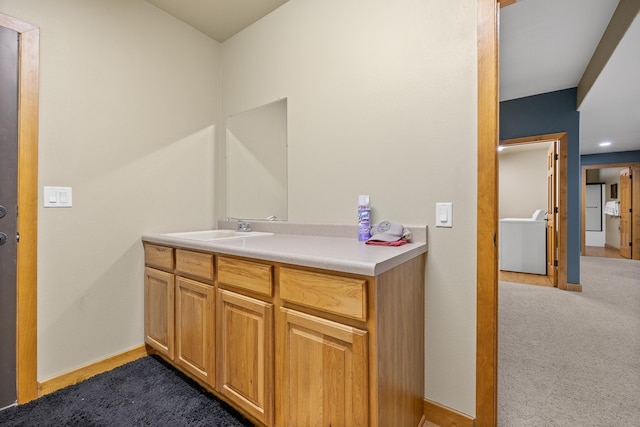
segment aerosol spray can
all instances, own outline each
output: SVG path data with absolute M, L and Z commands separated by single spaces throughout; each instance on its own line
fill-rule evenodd
M 369 195 L 359 195 L 358 202 L 358 241 L 366 241 L 371 237 L 370 233 L 371 227 L 371 212 L 369 199 Z

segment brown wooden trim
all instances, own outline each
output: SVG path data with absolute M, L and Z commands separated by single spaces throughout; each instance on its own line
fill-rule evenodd
M 557 232 L 558 240 L 557 244 L 558 250 L 558 273 L 557 284 L 559 289 L 567 290 L 567 244 L 568 214 L 568 202 L 567 198 L 568 178 L 568 137 L 567 133 L 562 133 L 559 137 L 559 159 L 558 182 L 558 208 L 559 212 L 558 217 Z
M 18 204 L 20 211 L 18 222 L 18 231 L 20 235 L 20 241 L 17 247 L 17 298 L 16 302 L 17 316 L 16 356 L 17 394 L 17 401 L 21 404 L 37 398 L 37 243 L 38 179 L 38 123 L 39 101 L 39 29 L 32 25 L 0 13 L 0 25 L 18 32 L 19 36 L 19 94 L 18 129 Z
M 526 144 L 534 143 L 547 142 L 558 140 L 564 135 L 566 135 L 565 131 L 564 132 L 556 133 L 546 134 L 516 138 L 508 139 L 504 140 L 500 140 L 500 145 Z
M 516 0 L 499 0 L 500 6 L 501 8 L 506 7 L 510 5 L 514 4 L 518 1 Z
M 496 240 L 498 221 L 498 182 L 497 149 L 498 143 L 499 91 L 498 78 L 499 72 L 498 33 L 499 11 L 495 0 L 478 0 L 477 6 L 478 68 L 478 138 L 477 227 L 477 327 L 476 372 L 476 417 L 478 427 L 497 426 L 497 374 L 498 370 L 497 347 L 498 269 Z
M 568 282 L 566 291 L 578 292 L 582 292 L 582 285 L 580 284 L 569 283 Z
M 44 381 L 39 384 L 40 397 L 70 385 L 72 385 L 130 362 L 142 358 L 148 354 L 145 344 L 135 348 L 100 361 Z
M 583 165 L 581 177 L 582 178 L 581 201 L 581 254 L 584 255 L 586 250 L 586 232 L 585 230 L 586 208 L 585 204 L 586 200 L 586 178 L 587 170 L 610 168 L 630 168 L 635 181 L 632 185 L 632 208 L 633 212 L 632 223 L 632 259 L 636 260 L 640 260 L 640 162 L 630 162 L 626 163 L 605 164 L 589 165 Z
M 640 260 L 640 163 L 634 163 L 631 167 L 632 176 L 635 177 L 632 186 L 632 207 L 633 211 L 632 222 L 632 259 L 636 260 Z
M 424 401 L 424 412 L 426 420 L 439 426 L 444 427 L 454 426 L 459 427 L 475 427 L 475 420 L 471 417 L 467 415 L 436 403 L 426 399 Z

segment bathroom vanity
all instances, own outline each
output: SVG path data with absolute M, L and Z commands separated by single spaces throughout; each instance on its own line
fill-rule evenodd
M 426 228 L 422 228 L 424 239 L 398 247 L 379 247 L 366 245 L 354 238 L 279 233 L 209 240 L 195 240 L 168 234 L 144 235 L 143 240 L 145 255 L 145 339 L 148 346 L 176 367 L 260 425 L 275 426 L 331 425 L 340 426 L 417 426 L 423 424 L 424 358 L 424 275 L 426 251 Z

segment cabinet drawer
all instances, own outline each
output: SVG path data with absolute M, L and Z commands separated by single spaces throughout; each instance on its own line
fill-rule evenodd
M 213 260 L 213 254 L 204 253 L 181 249 L 176 249 L 176 273 L 181 274 L 212 281 L 214 277 Z
M 219 283 L 229 285 L 268 296 L 272 296 L 272 271 L 273 267 L 270 265 L 222 257 L 218 257 L 218 279 Z
M 145 243 L 144 245 L 145 259 L 145 263 L 150 266 L 165 270 L 173 270 L 174 266 L 173 248 L 151 244 Z
M 367 320 L 367 303 L 366 288 L 367 280 L 351 278 L 285 268 L 281 268 L 280 273 L 280 299 L 336 314 L 360 320 Z

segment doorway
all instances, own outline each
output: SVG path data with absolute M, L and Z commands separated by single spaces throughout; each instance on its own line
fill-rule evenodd
M 549 285 L 564 290 L 578 290 L 576 285 L 568 286 L 567 281 L 567 160 L 568 137 L 566 133 L 557 133 L 512 139 L 500 141 L 500 147 L 516 147 L 530 146 L 534 144 L 549 143 L 550 147 L 547 151 L 546 158 L 546 183 L 540 183 L 546 190 L 546 202 L 544 207 L 547 211 L 546 264 L 546 280 L 542 281 L 538 278 L 517 277 L 523 283 Z
M 556 286 L 555 263 L 556 258 L 554 208 L 557 204 L 556 199 L 556 141 L 539 142 L 520 144 L 501 144 L 498 149 L 499 165 L 499 281 L 542 286 Z
M 637 180 L 629 178 L 633 176 L 640 176 L 640 162 L 587 165 L 582 165 L 581 228 L 581 254 L 589 256 L 613 256 L 612 252 L 617 252 L 622 257 L 636 260 L 640 260 L 640 186 Z M 616 171 L 617 179 L 610 178 L 611 173 L 603 174 L 602 180 L 599 174 L 597 180 L 604 182 L 605 202 L 605 210 L 607 201 L 611 202 L 618 201 L 621 209 L 616 215 L 605 215 L 605 228 L 607 223 L 612 228 L 620 228 L 620 233 L 614 233 L 619 236 L 625 236 L 616 245 L 614 236 L 607 232 L 605 247 L 601 248 L 588 246 L 586 217 L 587 205 L 587 184 L 597 178 L 591 178 L 590 174 L 602 171 Z M 626 180 L 620 173 L 626 171 Z M 621 184 L 625 184 L 624 189 Z M 611 185 L 615 185 L 615 189 Z
M 19 208 L 17 219 L 17 233 L 20 237 L 16 246 L 15 315 L 15 367 L 17 403 L 25 403 L 38 397 L 37 380 L 37 221 L 38 199 L 38 120 L 39 98 L 39 29 L 32 25 L 0 13 L 0 27 L 17 32 L 18 56 L 17 95 L 18 99 L 17 138 L 17 204 Z

